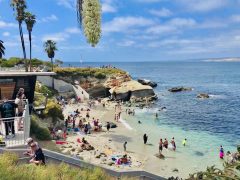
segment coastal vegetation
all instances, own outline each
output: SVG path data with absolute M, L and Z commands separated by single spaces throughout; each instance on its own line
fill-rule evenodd
M 0 59 L 0 65 L 1 67 L 5 67 L 9 68 L 17 66 L 25 63 L 24 60 L 24 59 L 16 57 L 11 57 L 8 59 Z M 31 60 L 31 63 L 32 67 L 36 67 L 43 66 L 51 67 L 51 63 L 46 61 L 41 60 L 36 58 L 35 58 Z M 29 61 L 29 59 L 26 60 Z
M 98 79 L 104 79 L 108 76 L 111 75 L 122 74 L 126 74 L 126 72 L 120 69 L 114 68 L 56 68 L 54 71 L 56 72 L 58 77 L 60 76 L 62 77 L 67 76 L 78 77 L 76 76 L 83 77 L 94 77 Z
M 49 129 L 42 123 L 40 118 L 36 115 L 32 115 L 31 117 L 31 121 L 30 134 L 33 138 L 34 137 L 39 140 L 51 140 L 51 137 Z
M 105 172 L 100 169 L 92 169 L 94 170 L 86 169 L 81 169 L 69 166 L 63 163 L 59 165 L 53 164 L 49 164 L 46 166 L 38 166 L 30 164 L 19 164 L 18 161 L 18 157 L 16 154 L 10 153 L 5 153 L 0 156 L 0 177 L 4 177 L 5 180 L 10 180 L 14 179 L 23 180 L 60 180 L 58 179 L 65 180 L 70 180 L 68 179 L 75 180 L 104 180 L 108 179 L 109 180 L 113 179 L 112 177 L 108 176 Z
M 57 96 L 57 92 L 51 88 L 37 82 L 35 88 L 34 106 L 36 107 L 39 106 L 44 106 L 45 108 L 41 117 L 44 118 L 50 118 L 51 120 L 51 122 L 54 126 L 59 120 L 59 119 L 63 120 L 64 118 L 61 107 L 57 102 L 55 98 Z

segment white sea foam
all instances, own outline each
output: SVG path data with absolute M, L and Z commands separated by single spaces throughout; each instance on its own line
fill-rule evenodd
M 121 118 L 119 120 L 127 129 L 132 130 L 134 129 L 126 122 L 126 121 Z
M 224 95 L 217 95 L 211 94 L 209 95 L 211 98 L 218 99 L 225 99 L 227 97 Z

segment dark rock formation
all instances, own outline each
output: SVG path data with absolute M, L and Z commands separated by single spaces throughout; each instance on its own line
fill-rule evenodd
M 138 79 L 138 82 L 142 84 L 142 85 L 146 85 L 150 86 L 154 88 L 155 87 L 157 87 L 157 83 L 149 80 L 143 79 Z
M 97 85 L 91 88 L 87 89 L 87 91 L 90 96 L 91 97 L 95 98 L 102 97 L 102 98 L 104 97 L 108 97 L 110 96 L 109 89 L 108 89 L 104 86 L 100 84 L 98 85 Z
M 207 94 L 205 93 L 201 93 L 197 95 L 197 98 L 203 99 L 207 99 L 211 97 Z
M 192 91 L 193 89 L 188 87 L 184 87 L 180 86 L 182 87 L 175 87 L 168 90 L 168 91 L 173 92 L 179 92 L 188 91 Z

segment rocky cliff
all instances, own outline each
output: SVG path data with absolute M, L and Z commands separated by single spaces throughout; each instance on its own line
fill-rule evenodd
M 108 70 L 112 73 L 109 73 L 107 69 L 104 69 L 105 76 L 101 76 L 101 78 L 97 78 L 97 76 L 90 76 L 92 75 L 83 76 L 81 72 L 78 72 L 74 69 L 69 74 L 69 70 L 63 72 L 63 69 L 57 76 L 57 78 L 73 84 L 77 83 L 78 84 L 89 93 L 90 97 L 95 98 L 101 97 L 102 98 L 107 97 L 111 97 L 115 100 L 132 101 L 137 102 L 156 99 L 156 96 L 154 92 L 152 87 L 147 85 L 143 85 L 140 83 L 132 79 L 130 75 L 125 72 L 121 70 L 114 70 L 114 74 L 112 69 Z M 90 72 L 93 70 L 89 69 L 87 70 Z M 96 69 L 94 69 L 95 73 L 96 75 Z M 82 69 L 78 68 L 78 71 Z

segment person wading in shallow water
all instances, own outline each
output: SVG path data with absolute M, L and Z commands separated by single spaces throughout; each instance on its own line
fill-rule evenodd
M 145 134 L 144 133 L 143 140 L 144 140 L 144 144 L 146 144 L 148 140 L 148 136 Z
M 125 153 L 126 152 L 126 148 L 127 142 L 124 142 L 123 146 L 124 148 Z

